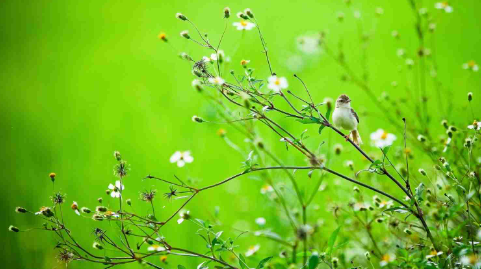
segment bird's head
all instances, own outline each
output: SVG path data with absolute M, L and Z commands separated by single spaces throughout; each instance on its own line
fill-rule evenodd
M 336 107 L 343 107 L 350 106 L 351 99 L 347 96 L 347 95 L 343 94 L 339 96 L 336 102 Z

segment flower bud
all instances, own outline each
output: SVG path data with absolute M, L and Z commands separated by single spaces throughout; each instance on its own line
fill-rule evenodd
M 434 168 L 439 171 L 441 170 L 441 167 L 438 165 L 434 165 Z
M 53 173 L 53 172 L 49 174 L 50 179 L 51 177 L 52 182 L 54 182 L 55 181 L 56 173 Z
M 339 22 L 342 22 L 344 20 L 345 14 L 342 12 L 338 12 L 337 14 L 337 18 Z
M 103 206 L 97 206 L 96 209 L 97 212 L 107 212 L 108 210 L 108 208 Z
M 466 138 L 465 140 L 464 147 L 469 148 L 470 148 L 472 144 L 472 140 L 470 138 Z
M 20 231 L 19 228 L 12 225 L 10 226 L 9 226 L 8 230 L 12 232 L 19 232 Z
M 181 58 L 188 61 L 194 61 L 187 53 L 183 52 L 181 53 L 180 53 L 179 57 L 180 55 L 180 59 Z
M 203 123 L 205 121 L 203 119 L 195 115 L 192 117 L 192 121 L 195 122 L 199 123 Z
M 169 41 L 167 39 L 167 35 L 163 32 L 161 32 L 158 36 L 159 39 L 165 42 Z
M 426 137 L 422 135 L 418 135 L 417 137 L 418 141 L 423 142 L 427 141 L 426 140 Z
M 27 213 L 28 212 L 25 208 L 21 207 L 16 207 L 15 212 L 20 213 Z
M 473 171 L 471 172 L 467 175 L 471 178 L 475 178 L 476 177 L 476 173 Z
M 100 244 L 98 242 L 94 242 L 93 244 L 93 248 L 100 250 L 102 250 L 104 247 Z
M 331 260 L 331 261 L 333 268 L 338 268 L 339 264 L 339 261 L 337 257 L 333 257 Z
M 74 210 L 78 210 L 78 206 L 77 202 L 73 201 L 72 206 L 71 204 L 71 209 Z
M 412 231 L 406 228 L 405 230 L 404 228 L 404 233 L 408 234 L 409 235 L 413 234 L 412 233 Z
M 241 93 L 239 94 L 242 100 L 245 107 L 249 109 L 251 108 L 250 101 L 249 102 L 250 98 L 250 97 L 247 93 L 243 92 L 239 92 Z
M 354 186 L 353 189 L 354 192 L 359 193 L 360 191 L 360 189 L 356 186 Z
M 92 212 L 91 209 L 90 209 L 86 207 L 82 207 L 80 211 L 83 213 L 90 214 Z
M 200 81 L 197 79 L 195 79 L 192 81 L 192 85 L 198 92 L 202 92 L 203 90 L 203 88 Z
M 121 155 L 119 151 L 114 151 L 114 156 L 117 161 L 120 161 L 121 159 Z
M 185 31 L 180 32 L 180 36 L 186 38 L 186 39 L 190 39 L 190 36 L 187 30 L 183 30 Z
M 456 130 L 458 129 L 454 126 L 449 126 L 449 131 L 454 132 L 458 131 Z
M 229 18 L 231 13 L 231 11 L 229 7 L 225 7 L 224 10 L 224 18 Z
M 448 123 L 447 120 L 443 120 L 442 119 L 441 124 L 444 128 L 448 129 L 449 125 L 448 127 Z
M 241 12 L 238 12 L 237 15 L 237 17 L 245 20 L 248 20 L 249 18 L 247 15 Z
M 221 137 L 222 138 L 224 138 L 225 137 L 227 132 L 226 130 L 221 128 L 222 129 L 220 129 L 217 131 L 217 135 Z
M 340 155 L 342 151 L 343 148 L 341 144 L 338 144 L 334 145 L 334 151 L 336 155 Z
M 421 168 L 418 170 L 421 175 L 426 176 L 427 174 L 424 169 Z
M 377 218 L 376 221 L 377 223 L 381 223 L 385 220 L 382 218 Z
M 472 101 L 473 97 L 473 93 L 471 92 L 469 92 L 467 96 L 468 96 L 468 100 L 469 102 Z
M 330 98 L 325 98 L 323 101 L 324 104 L 326 104 L 328 110 L 331 110 L 332 108 L 332 104 L 333 100 Z
M 181 13 L 176 13 L 176 18 L 177 18 L 183 21 L 185 21 L 188 19 Z
M 369 260 L 371 259 L 370 253 L 368 252 L 366 252 L 365 255 L 366 259 Z
M 98 214 L 94 214 L 92 217 L 92 219 L 96 221 L 100 221 L 104 220 L 104 217 L 103 216 Z
M 107 195 L 110 195 L 111 194 L 111 190 L 109 189 L 107 189 L 106 192 Z
M 244 12 L 248 17 L 253 18 L 254 18 L 254 16 L 252 12 L 249 8 L 248 8 L 244 10 Z
M 97 200 L 101 205 L 103 201 L 103 199 L 102 198 L 98 198 Z

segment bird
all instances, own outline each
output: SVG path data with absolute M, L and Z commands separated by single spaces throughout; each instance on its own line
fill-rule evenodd
M 338 97 L 336 101 L 336 105 L 334 111 L 332 115 L 333 122 L 335 127 L 341 128 L 349 132 L 349 134 L 345 136 L 346 141 L 350 138 L 358 146 L 362 144 L 362 141 L 359 133 L 357 129 L 359 122 L 359 118 L 356 112 L 352 109 L 350 104 L 351 100 L 347 95 L 343 94 Z

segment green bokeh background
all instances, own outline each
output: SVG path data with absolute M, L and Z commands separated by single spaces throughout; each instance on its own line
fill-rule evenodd
M 333 48 L 342 37 L 347 59 L 355 70 L 359 71 L 361 54 L 353 11 L 361 11 L 363 24 L 366 30 L 376 27 L 367 51 L 371 86 L 379 96 L 384 90 L 394 96 L 404 96 L 403 87 L 391 88 L 391 82 L 406 83 L 404 72 L 397 72 L 404 61 L 395 56 L 397 48 L 405 48 L 412 56 L 419 45 L 414 33 L 414 17 L 407 1 L 367 0 L 355 1 L 350 9 L 340 0 L 294 1 L 45 1 L 1 1 L 0 6 L 0 118 L 2 179 L 0 183 L 1 240 L 3 247 L 2 263 L 5 268 L 60 268 L 54 257 L 55 238 L 47 232 L 9 233 L 6 228 L 12 223 L 23 229 L 40 226 L 42 222 L 30 216 L 14 214 L 15 205 L 34 210 L 48 203 L 53 189 L 47 174 L 57 172 L 56 189 L 67 193 L 67 206 L 74 200 L 81 206 L 95 207 L 97 197 L 104 197 L 105 203 L 113 202 L 104 192 L 108 184 L 115 181 L 112 170 L 114 164 L 113 151 L 118 149 L 133 168 L 125 183 L 125 198 L 132 198 L 136 212 L 148 213 L 148 207 L 138 200 L 138 191 L 156 187 L 161 193 L 167 188 L 152 181 L 141 181 L 147 173 L 171 179 L 175 174 L 182 178 L 192 177 L 198 180 L 198 186 L 204 186 L 221 180 L 240 171 L 240 164 L 244 159 L 215 134 L 220 127 L 226 129 L 231 140 L 244 146 L 243 138 L 228 126 L 194 124 L 191 120 L 192 114 L 215 120 L 215 112 L 200 95 L 191 88 L 192 77 L 189 64 L 176 56 L 184 50 L 197 60 L 210 53 L 179 37 L 178 33 L 191 27 L 173 17 L 176 12 L 183 12 L 215 41 L 223 30 L 222 9 L 228 5 L 234 13 L 248 7 L 254 11 L 265 35 L 275 72 L 288 78 L 293 91 L 302 94 L 302 88 L 291 76 L 295 70 L 309 85 L 316 101 L 346 93 L 353 99 L 353 106 L 362 113 L 368 111 L 369 115 L 361 119 L 360 132 L 367 143 L 370 133 L 379 128 L 390 128 L 368 98 L 354 85 L 341 81 L 342 71 L 325 53 L 311 58 L 303 57 L 302 68 L 287 65 L 287 59 L 298 54 L 295 41 L 299 35 L 324 29 Z M 443 116 L 435 98 L 429 108 L 444 117 L 468 119 L 465 109 L 466 92 L 472 91 L 479 97 L 480 75 L 462 70 L 461 65 L 471 59 L 481 62 L 479 14 L 481 1 L 453 1 L 454 11 L 451 15 L 434 9 L 434 1 L 424 1 L 424 6 L 440 20 L 436 32 L 436 43 L 427 45 L 436 53 L 440 68 L 438 74 L 444 88 L 453 91 L 458 108 Z M 237 230 L 255 230 L 254 219 L 262 215 L 279 235 L 291 233 L 282 215 L 259 191 L 263 183 L 254 176 L 243 178 L 200 195 L 188 207 L 196 217 L 211 219 L 216 205 L 220 207 L 219 228 L 228 236 L 236 236 Z M 249 59 L 259 78 L 268 78 L 268 71 L 257 34 L 251 30 L 243 35 L 232 26 L 234 16 L 230 21 L 222 49 L 233 58 L 230 68 L 242 71 L 238 63 L 241 59 Z M 325 224 L 319 236 L 327 237 L 336 226 L 327 208 L 330 201 L 338 200 L 347 202 L 352 185 L 347 183 L 337 184 L 332 176 L 327 182 L 331 191 L 319 193 L 315 201 L 321 208 L 311 214 L 310 223 L 322 218 Z M 194 235 L 196 228 L 190 223 L 178 225 L 173 221 L 162 231 L 171 244 L 200 251 L 204 251 L 204 243 Z M 93 241 L 91 230 L 97 226 L 108 228 L 108 223 L 98 223 L 78 217 L 67 209 L 66 222 L 80 242 L 89 247 Z M 288 164 L 305 165 L 305 158 L 292 151 L 286 152 L 283 144 L 263 127 L 259 126 L 265 143 Z M 240 251 L 245 251 L 249 245 L 261 243 L 260 257 L 279 251 L 277 245 L 249 234 L 239 239 Z M 196 160 L 182 169 L 169 162 L 169 157 L 177 150 L 190 150 Z M 347 148 L 341 157 L 331 164 L 334 168 L 343 169 L 342 159 L 353 159 L 359 169 L 364 166 L 356 152 Z M 158 197 L 157 204 L 159 215 L 164 218 L 184 201 L 169 202 Z M 329 136 L 318 137 L 315 126 L 309 128 L 308 146 L 315 147 Z M 279 118 L 281 122 L 297 135 L 306 128 L 295 121 Z M 180 261 L 191 268 L 200 263 L 198 259 L 181 260 L 173 257 L 165 267 L 172 268 Z M 75 261 L 69 268 L 102 268 L 102 266 Z M 298 173 L 297 178 L 306 189 L 313 184 L 304 173 Z M 157 36 L 160 31 L 166 32 L 172 47 L 159 41 Z M 346 14 L 345 22 L 339 24 L 335 16 L 339 10 Z M 377 6 L 384 7 L 384 16 L 376 19 L 374 12 Z M 396 40 L 391 37 L 392 30 L 398 30 L 402 39 Z M 284 180 L 283 173 L 274 173 L 276 180 Z M 333 136 L 331 143 L 342 143 L 342 139 Z M 475 100 L 474 107 L 477 113 L 480 102 Z M 137 263 L 124 268 L 140 268 Z M 375 151 L 366 143 L 367 151 Z M 431 128 L 438 128 L 437 120 Z

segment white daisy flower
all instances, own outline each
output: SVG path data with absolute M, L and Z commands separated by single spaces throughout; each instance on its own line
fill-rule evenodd
M 447 1 L 443 1 L 445 2 L 439 2 L 435 3 L 435 8 L 437 9 L 441 9 L 445 11 L 446 13 L 450 13 L 454 11 L 453 10 L 452 5 L 451 7 Z
M 268 79 L 268 88 L 272 90 L 277 93 L 278 93 L 283 89 L 287 88 L 288 86 L 287 79 L 284 77 L 280 77 L 280 78 L 274 75 L 275 76 L 270 76 Z
M 385 207 L 386 209 L 390 209 L 388 208 L 392 207 L 393 203 L 394 202 L 390 200 L 388 201 L 382 200 L 384 201 L 381 201 L 378 205 L 379 208 L 383 208 Z
M 260 217 L 255 220 L 256 224 L 258 224 L 260 226 L 264 226 L 266 223 L 266 219 L 262 217 Z
M 212 77 L 207 80 L 212 84 L 218 85 L 220 86 L 224 84 L 225 82 L 225 80 L 220 77 L 216 77 L 212 78 Z
M 481 260 L 479 256 L 475 254 L 472 254 L 468 255 L 462 256 L 460 260 L 462 264 L 468 266 L 472 266 L 475 268 L 479 268 L 481 265 Z
M 262 185 L 260 192 L 262 193 L 260 194 L 265 194 L 271 192 L 273 192 L 274 191 L 272 187 L 273 186 L 268 185 L 264 185 L 263 187 Z
M 473 60 L 470 61 L 462 65 L 463 69 L 469 69 L 475 72 L 479 71 L 479 67 L 477 63 Z
M 170 161 L 172 163 L 177 163 L 178 168 L 179 167 L 181 167 L 185 166 L 186 163 L 192 163 L 194 159 L 190 154 L 190 151 L 186 151 L 182 152 L 181 151 L 177 151 L 171 156 Z
M 385 266 L 391 262 L 395 260 L 396 256 L 393 254 L 384 254 L 381 259 L 380 264 L 381 267 Z
M 239 21 L 241 22 L 234 22 L 233 25 L 234 26 L 238 29 L 236 30 L 250 30 L 254 28 L 255 26 L 255 24 L 251 22 L 243 20 Z
M 315 54 L 319 52 L 320 50 L 321 39 L 320 35 L 304 35 L 306 36 L 301 36 L 297 38 L 297 48 L 302 52 L 306 54 Z
M 112 190 L 111 191 L 110 195 L 114 198 L 119 198 L 121 195 L 121 191 L 125 190 L 124 189 L 124 185 L 119 181 L 117 181 L 116 180 L 115 185 L 111 184 L 109 184 L 108 189 Z
M 188 220 L 190 217 L 190 211 L 181 211 L 179 214 L 180 218 L 177 221 L 178 224 L 181 224 L 184 220 Z
M 260 245 L 253 245 L 255 246 L 250 246 L 248 250 L 246 251 L 245 256 L 248 257 L 253 255 L 260 249 Z
M 75 213 L 80 216 L 80 211 L 78 210 L 78 206 L 77 202 L 73 201 L 72 206 L 71 204 L 72 211 L 73 209 Z
M 426 256 L 426 259 L 428 259 L 439 256 L 443 254 L 444 253 L 440 251 L 440 252 L 437 251 L 433 249 L 434 250 L 431 250 L 430 254 Z
M 386 132 L 382 129 L 378 129 L 378 130 L 370 135 L 371 140 L 373 145 L 379 148 L 383 148 L 387 146 L 391 146 L 393 143 L 397 138 L 394 134 L 388 133 Z
M 156 252 L 165 251 L 166 249 L 166 248 L 162 246 L 158 245 L 154 245 L 156 244 L 152 245 L 148 247 L 148 251 L 158 251 Z

